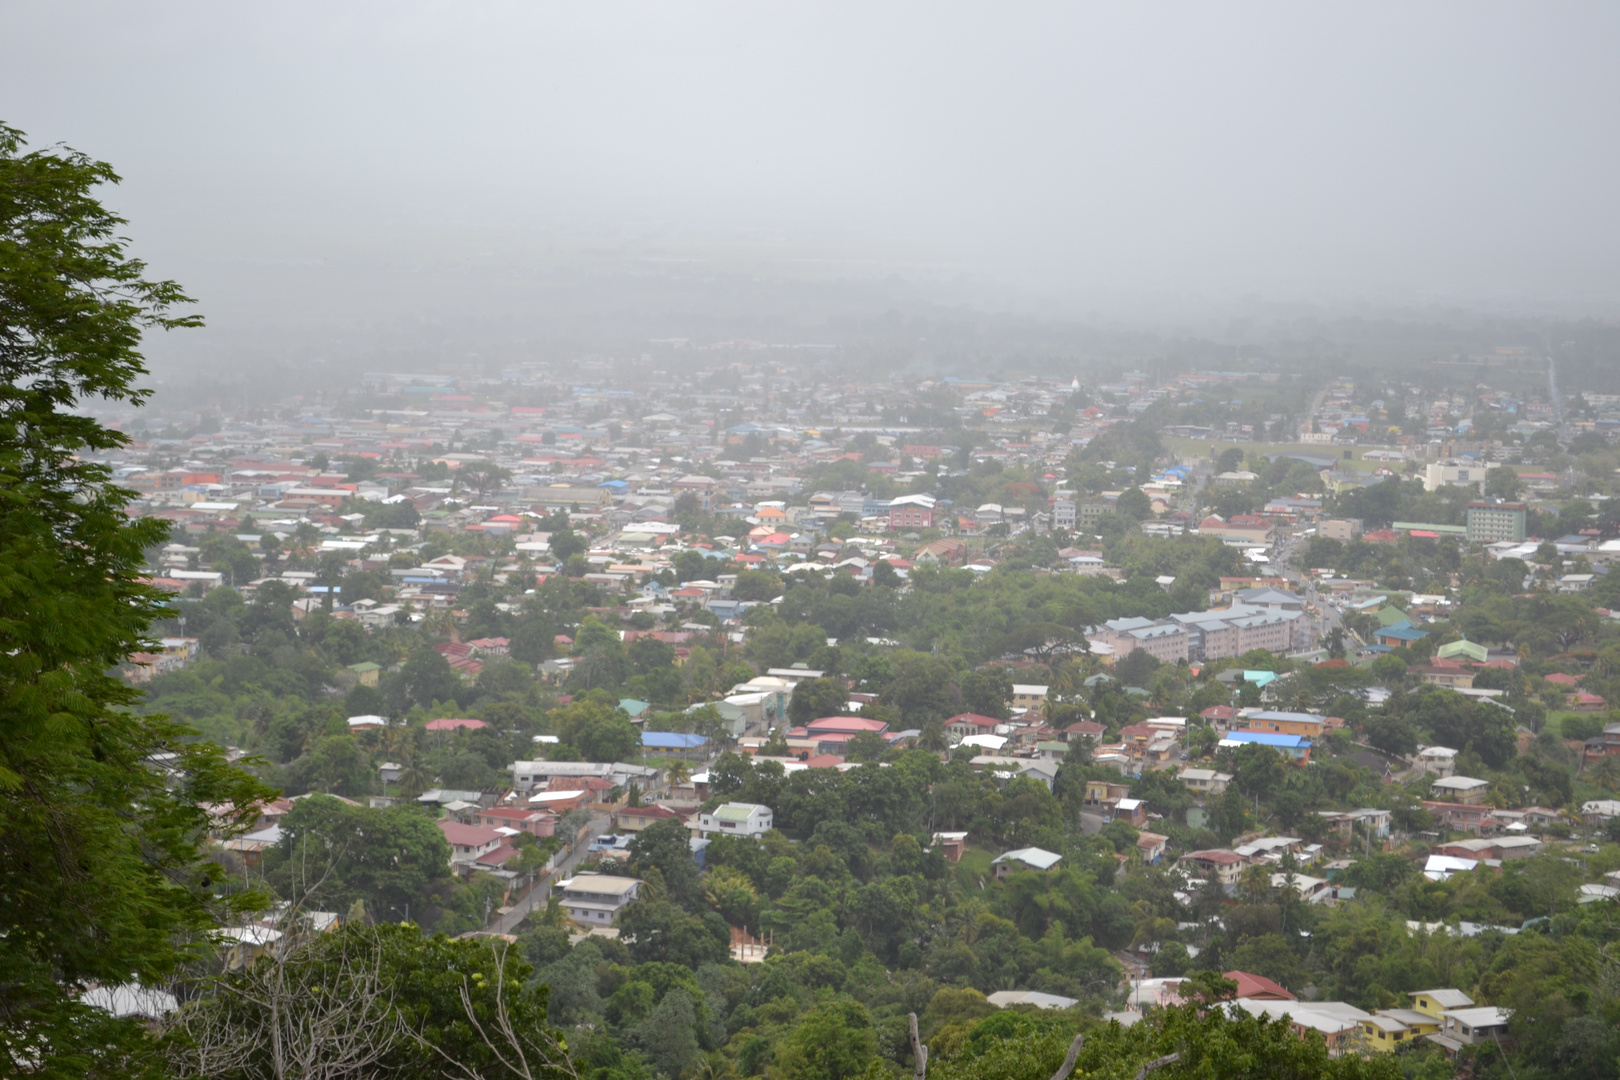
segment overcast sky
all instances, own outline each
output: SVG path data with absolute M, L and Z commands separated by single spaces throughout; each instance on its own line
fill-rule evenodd
M 63 141 L 114 163 L 127 179 L 117 198 L 144 250 L 206 295 L 197 267 L 228 279 L 231 260 L 313 260 L 338 249 L 399 253 L 563 234 L 612 242 L 656 237 L 674 254 L 713 242 L 765 236 L 779 255 L 955 266 L 1050 297 L 1106 290 L 1327 298 L 1557 297 L 1604 306 L 1620 295 L 1620 5 L 1609 3 L 889 3 L 197 3 L 53 2 L 0 4 L 0 116 L 41 143 Z

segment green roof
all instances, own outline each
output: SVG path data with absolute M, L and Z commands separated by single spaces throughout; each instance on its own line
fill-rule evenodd
M 1439 647 L 1436 654 L 1440 659 L 1448 659 L 1459 655 L 1466 656 L 1479 662 L 1485 662 L 1488 657 L 1488 651 L 1484 646 L 1462 639 Z
M 381 670 L 381 666 L 373 662 L 367 661 L 349 665 L 346 669 L 356 673 L 362 673 L 377 670 Z
M 1411 623 L 1410 617 L 1404 611 L 1393 605 L 1389 605 L 1380 609 L 1376 614 L 1381 626 L 1390 627 L 1402 622 Z

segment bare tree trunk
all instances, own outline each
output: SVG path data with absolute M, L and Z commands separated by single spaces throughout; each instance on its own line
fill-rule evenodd
M 1136 1075 L 1135 1080 L 1144 1080 L 1150 1073 L 1175 1063 L 1181 1059 L 1178 1051 L 1147 1062 Z
M 928 1049 L 920 1040 L 917 1015 L 913 1012 L 908 1014 L 909 1028 L 909 1036 L 914 1058 L 914 1072 L 915 1080 L 925 1080 L 927 1067 Z
M 1074 1069 L 1080 1052 L 1083 1047 L 1085 1038 L 1083 1033 L 1076 1035 L 1071 1045 L 1064 1061 L 1060 1067 L 1053 1075 L 1051 1080 L 1067 1080 Z M 1136 1080 L 1142 1080 L 1139 1076 Z

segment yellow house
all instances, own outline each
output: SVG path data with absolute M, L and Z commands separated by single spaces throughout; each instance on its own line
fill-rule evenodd
M 1250 731 L 1298 735 L 1313 738 L 1321 737 L 1326 722 L 1323 717 L 1312 714 L 1282 711 L 1261 711 L 1247 716 L 1247 727 Z
M 1403 1044 L 1440 1030 L 1440 1020 L 1423 1013 L 1408 1009 L 1381 1010 L 1371 1017 L 1360 1022 L 1365 1049 L 1375 1052 L 1389 1052 Z
M 1474 1001 L 1459 989 L 1437 989 L 1410 992 L 1408 996 L 1412 999 L 1414 1008 L 1418 1012 L 1433 1019 L 1437 1029 L 1443 1018 L 1443 1014 L 1446 1010 L 1473 1007 Z
M 359 685 L 374 687 L 378 685 L 381 668 L 378 664 L 368 661 L 349 665 L 348 670 L 354 674 Z
M 1044 708 L 1047 698 L 1049 688 L 1045 685 L 1031 684 L 1013 684 L 1013 706 L 1038 711 Z

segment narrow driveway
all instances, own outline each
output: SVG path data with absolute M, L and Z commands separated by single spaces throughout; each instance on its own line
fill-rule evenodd
M 550 886 L 553 881 L 566 878 L 584 857 L 590 844 L 598 837 L 607 831 L 612 821 L 606 815 L 594 819 L 588 824 L 586 834 L 548 876 L 541 878 L 525 897 L 516 902 L 505 914 L 497 915 L 488 928 L 488 932 L 510 934 L 535 907 L 544 907 L 550 893 Z

